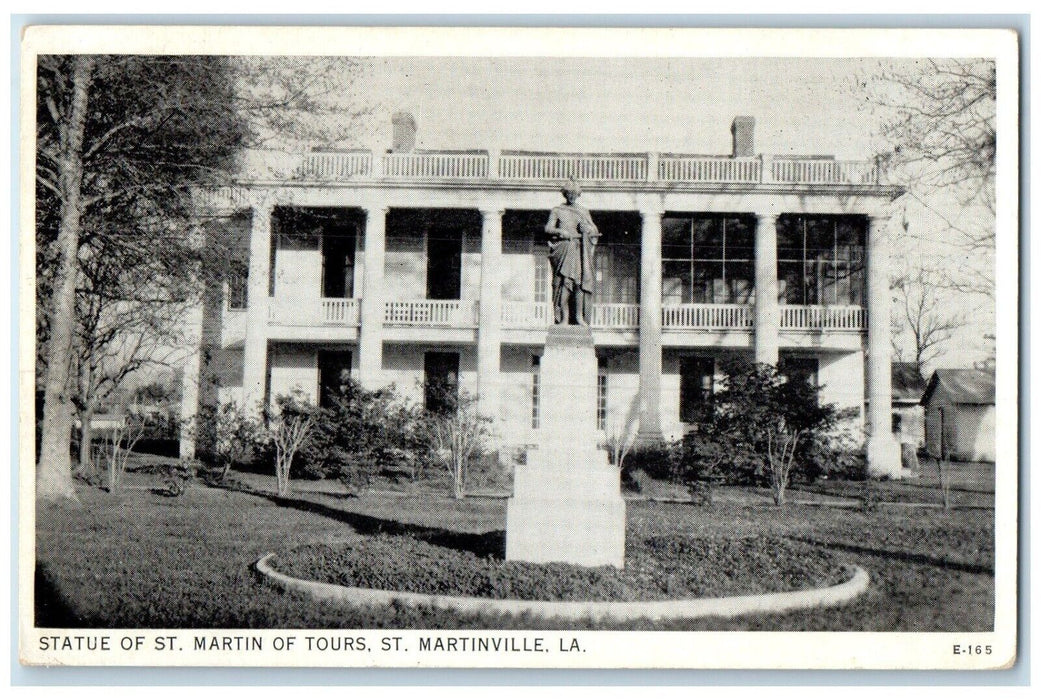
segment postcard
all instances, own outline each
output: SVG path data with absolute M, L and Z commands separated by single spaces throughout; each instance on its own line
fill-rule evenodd
M 29 26 L 21 37 L 19 649 L 23 665 L 487 668 L 1006 669 L 1017 659 L 1019 37 L 1011 30 Z

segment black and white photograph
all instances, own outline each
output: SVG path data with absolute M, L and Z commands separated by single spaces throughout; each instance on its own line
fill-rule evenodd
M 19 647 L 23 665 L 396 667 L 998 669 L 1016 661 L 1018 445 L 1018 51 L 1015 31 L 740 29 L 101 27 L 28 27 L 21 48 Z

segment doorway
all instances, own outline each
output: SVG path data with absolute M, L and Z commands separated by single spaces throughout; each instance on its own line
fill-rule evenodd
M 458 402 L 458 383 L 460 356 L 458 352 L 426 352 L 424 356 L 424 405 L 427 411 L 435 413 L 445 413 L 453 411 L 456 407 Z
M 426 282 L 428 299 L 455 300 L 460 299 L 461 285 L 462 232 L 459 228 L 442 225 L 434 225 L 429 228 L 427 238 L 427 259 Z
M 322 288 L 324 298 L 352 298 L 354 294 L 354 264 L 357 234 L 354 225 L 337 224 L 326 229 L 323 236 L 322 254 L 323 270 Z

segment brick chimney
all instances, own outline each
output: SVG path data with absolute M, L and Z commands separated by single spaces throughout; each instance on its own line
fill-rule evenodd
M 416 125 L 415 119 L 410 112 L 395 112 L 392 116 L 393 133 L 392 148 L 392 152 L 409 152 L 413 151 L 415 147 Z
M 755 118 L 751 116 L 736 116 L 733 121 L 731 129 L 733 140 L 733 157 L 751 157 L 755 155 L 754 144 L 754 136 Z

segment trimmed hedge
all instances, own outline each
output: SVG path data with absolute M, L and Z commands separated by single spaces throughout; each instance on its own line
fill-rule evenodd
M 278 554 L 275 566 L 281 572 L 304 579 L 365 588 L 504 599 L 629 601 L 722 596 L 807 589 L 836 584 L 849 578 L 843 558 L 811 545 L 765 536 L 725 539 L 654 535 L 629 544 L 625 570 L 608 567 L 586 567 L 561 563 L 537 564 L 504 560 L 494 556 L 481 557 L 469 551 L 435 545 L 414 537 L 381 535 L 359 538 L 346 543 L 309 545 Z

